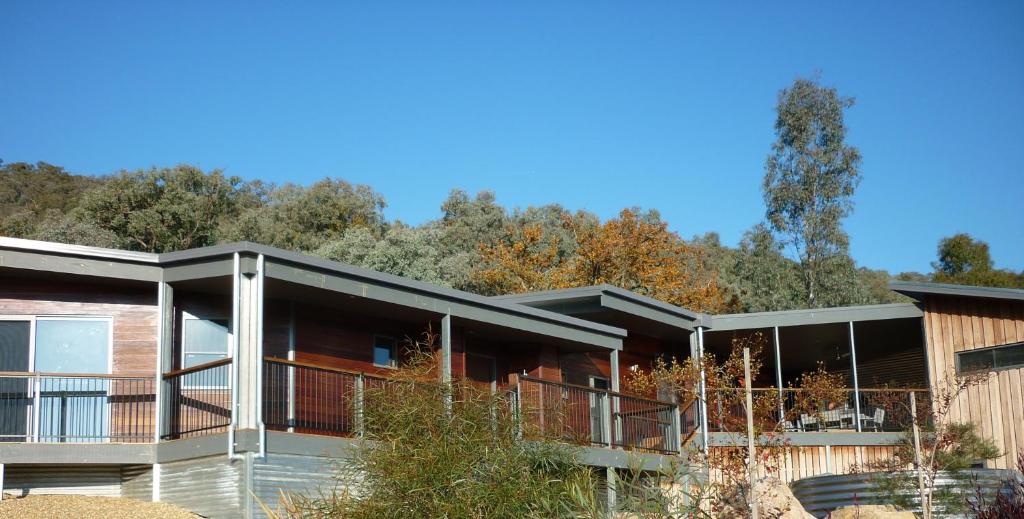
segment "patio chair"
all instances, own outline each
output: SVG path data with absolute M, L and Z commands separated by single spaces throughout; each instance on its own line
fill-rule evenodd
M 885 410 L 882 408 L 875 408 L 874 415 L 867 420 L 870 428 L 877 432 L 879 432 L 883 430 L 884 419 L 885 415 Z

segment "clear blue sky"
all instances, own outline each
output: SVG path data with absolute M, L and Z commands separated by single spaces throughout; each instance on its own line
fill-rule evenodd
M 296 2 L 268 4 L 32 1 L 2 3 L 0 11 L 0 156 L 5 162 L 46 160 L 75 172 L 102 174 L 119 170 L 190 163 L 250 178 L 307 183 L 328 175 L 370 185 L 387 197 L 387 216 L 416 224 L 435 217 L 449 189 L 492 190 L 509 207 L 557 203 L 610 217 L 624 206 L 656 207 L 683 237 L 716 230 L 729 245 L 764 217 L 760 185 L 771 141 L 776 93 L 797 77 L 821 72 L 821 80 L 858 99 L 848 115 L 849 142 L 862 149 L 864 180 L 856 195 L 856 212 L 846 223 L 858 263 L 876 268 L 927 271 L 939 238 L 962 230 L 990 242 L 997 265 L 1024 270 L 1024 3 L 862 2 L 754 3 L 704 9 L 695 2 L 370 2 L 301 6 Z

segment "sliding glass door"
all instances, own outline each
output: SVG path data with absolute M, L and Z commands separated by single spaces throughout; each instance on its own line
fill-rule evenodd
M 108 397 L 111 383 L 107 379 L 76 376 L 62 376 L 58 374 L 109 374 L 111 370 L 111 320 L 107 318 L 84 318 L 40 317 L 36 319 L 34 365 L 37 372 L 52 373 L 56 375 L 41 378 L 38 386 L 39 410 L 36 419 L 39 442 L 89 442 L 102 441 L 109 436 L 110 427 Z

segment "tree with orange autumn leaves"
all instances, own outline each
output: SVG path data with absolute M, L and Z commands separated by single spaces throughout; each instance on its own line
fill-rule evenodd
M 601 223 L 579 216 L 563 215 L 561 236 L 570 236 L 574 243 L 564 244 L 560 236 L 539 224 L 507 227 L 504 236 L 494 244 L 480 244 L 483 263 L 474 274 L 476 281 L 489 293 L 502 294 L 587 286 L 607 283 L 692 310 L 710 312 L 734 311 L 738 304 L 719 285 L 717 272 L 710 268 L 702 250 L 688 244 L 675 233 L 653 212 L 643 214 L 631 209 L 623 209 L 617 217 Z

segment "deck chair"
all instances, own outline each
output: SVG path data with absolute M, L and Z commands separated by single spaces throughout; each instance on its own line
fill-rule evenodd
M 882 431 L 884 422 L 885 410 L 881 408 L 876 408 L 870 422 L 870 427 L 877 431 Z

